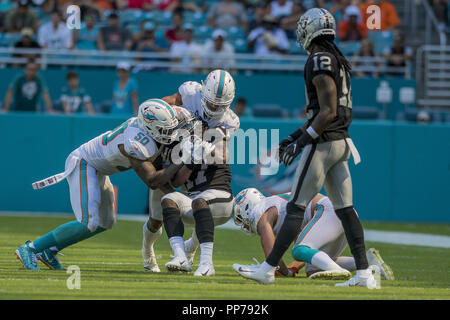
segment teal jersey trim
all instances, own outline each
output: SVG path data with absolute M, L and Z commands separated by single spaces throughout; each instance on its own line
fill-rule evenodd
M 82 217 L 81 224 L 86 226 L 87 227 L 89 221 L 88 202 L 88 194 L 87 173 L 87 163 L 83 158 L 80 162 L 80 191 L 81 193 L 80 198 L 81 203 Z
M 314 209 L 315 214 L 313 218 L 307 225 L 300 234 L 295 244 L 296 245 L 298 245 L 304 238 L 318 220 L 322 217 L 324 210 L 324 206 L 319 204 L 317 204 Z

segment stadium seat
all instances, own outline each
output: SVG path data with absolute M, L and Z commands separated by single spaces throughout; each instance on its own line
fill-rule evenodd
M 154 21 L 158 24 L 163 26 L 167 26 L 171 25 L 172 13 L 170 12 L 157 11 L 155 14 Z
M 196 38 L 207 39 L 205 38 L 210 38 L 212 34 L 212 30 L 210 27 L 206 26 L 202 26 L 195 30 L 195 34 Z
M 120 20 L 122 25 L 126 25 L 132 23 L 137 23 L 143 19 L 144 19 L 144 17 L 141 10 L 134 10 L 128 9 L 130 10 L 125 10 L 121 12 L 120 13 Z
M 245 32 L 242 28 L 238 27 L 231 27 L 224 30 L 227 32 L 227 38 L 230 39 L 239 39 L 246 38 Z
M 354 107 L 352 111 L 353 111 L 353 118 L 355 119 L 368 120 L 375 120 L 380 118 L 380 111 L 375 107 L 367 107 L 362 106 L 358 107 Z
M 183 17 L 185 23 L 191 23 L 194 25 L 198 26 L 205 25 L 206 23 L 206 15 L 201 12 L 186 12 Z
M 236 53 L 248 53 L 248 49 L 246 40 L 242 39 L 237 39 L 233 41 L 232 42 Z
M 283 109 L 280 105 L 276 104 L 256 104 L 252 106 L 251 110 L 254 117 L 267 118 L 287 118 L 289 115 L 287 110 Z
M 385 49 L 391 47 L 393 42 L 393 33 L 389 31 L 370 31 L 369 34 L 369 38 L 372 42 L 374 46 L 374 48 L 377 54 L 382 55 L 383 55 Z
M 300 46 L 296 40 L 289 40 L 289 54 L 301 54 L 301 53 L 303 50 Z
M 361 43 L 358 41 L 349 41 L 345 42 L 341 42 L 340 41 L 339 46 L 343 54 L 347 56 L 352 56 L 360 51 Z

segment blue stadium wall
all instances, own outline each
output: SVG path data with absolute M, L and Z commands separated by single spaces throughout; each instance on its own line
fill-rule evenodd
M 354 203 L 362 220 L 450 222 L 450 212 L 446 208 L 450 187 L 450 126 L 441 124 L 420 125 L 391 122 L 354 121 L 350 133 L 362 156 L 362 163 L 355 167 L 350 160 L 354 189 Z M 64 163 L 67 156 L 73 149 L 93 137 L 115 127 L 126 119 L 106 116 L 89 117 L 80 115 L 69 117 L 61 115 L 50 116 L 41 114 L 0 114 L 0 125 L 3 135 L 0 162 L 0 211 L 71 212 L 67 182 L 34 192 L 31 183 L 64 170 Z M 118 208 L 119 213 L 143 214 L 147 207 L 147 189 L 133 172 L 129 171 L 112 176 L 111 180 L 119 189 Z M 241 125 L 244 130 L 249 128 L 264 129 L 280 129 L 280 138 L 299 127 L 300 122 L 295 120 L 273 120 L 243 119 Z M 258 186 L 262 183 L 254 175 L 255 165 L 232 165 L 234 194 L 245 187 Z
M 305 104 L 305 92 L 303 74 L 265 74 L 257 73 L 250 75 L 240 74 L 234 76 L 237 87 L 236 97 L 246 97 L 249 105 L 260 104 L 278 104 L 290 111 L 299 110 Z M 192 80 L 200 82 L 206 76 L 199 74 L 173 74 L 166 72 L 148 71 L 130 75 L 138 80 L 139 88 L 139 96 L 141 101 L 147 98 L 167 96 L 174 93 L 182 82 Z M 115 70 L 77 70 L 80 76 L 80 86 L 84 87 L 91 96 L 95 104 L 100 102 L 112 99 L 112 85 L 117 78 Z M 382 111 L 382 106 L 376 103 L 376 90 L 379 86 L 381 81 L 387 79 L 352 79 L 353 104 L 355 108 L 362 106 L 367 107 L 376 107 Z M 415 80 L 406 80 L 398 78 L 388 78 L 389 83 L 393 91 L 393 100 L 386 110 L 388 118 L 394 120 L 396 115 L 400 111 L 404 111 L 404 107 L 399 103 L 399 89 L 403 87 L 410 87 L 415 88 Z M 61 93 L 61 89 L 65 84 L 65 76 L 68 70 L 54 69 L 49 69 L 39 72 L 47 83 L 52 100 L 58 99 Z M 18 74 L 22 73 L 21 69 L 6 68 L 1 70 L 2 76 L 0 83 L 0 97 L 4 97 L 10 81 Z

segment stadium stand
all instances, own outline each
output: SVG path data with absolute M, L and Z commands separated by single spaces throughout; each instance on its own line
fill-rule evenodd
M 189 25 L 193 26 L 193 42 L 206 46 L 215 29 L 208 19 L 209 11 L 221 0 L 209 1 L 200 0 L 180 1 L 169 1 L 170 5 L 148 8 L 135 6 L 140 1 L 109 1 L 77 0 L 72 2 L 81 8 L 81 31 L 73 30 L 73 35 L 78 37 L 69 50 L 56 52 L 49 50 L 30 52 L 41 58 L 42 69 L 51 68 L 114 68 L 117 63 L 124 60 L 129 61 L 135 71 L 158 70 L 168 72 L 197 72 L 204 73 L 217 66 L 201 64 L 203 68 L 175 68 L 179 60 L 173 60 L 169 52 L 171 44 L 167 41 L 166 33 L 172 26 L 172 18 L 174 14 L 181 14 L 183 26 Z M 344 1 L 340 0 L 324 0 L 318 1 L 294 0 L 291 13 L 277 6 L 277 25 L 284 29 L 288 38 L 289 46 L 286 54 L 275 54 L 265 57 L 255 56 L 249 47 L 247 38 L 252 29 L 261 24 L 264 16 L 270 15 L 276 0 L 244 0 L 242 1 L 226 1 L 230 6 L 239 3 L 245 10 L 246 22 L 222 29 L 227 33 L 227 41 L 234 49 L 232 72 L 236 74 L 279 74 L 302 73 L 303 65 L 306 60 L 306 54 L 296 41 L 295 33 L 289 23 L 281 22 L 283 18 L 299 16 L 311 6 L 322 6 L 333 13 L 338 24 L 347 21 L 351 13 L 358 15 L 356 7 L 360 9 L 359 19 L 368 19 L 363 10 L 373 1 L 365 0 Z M 430 0 L 426 4 L 414 4 L 401 0 L 382 1 L 382 10 L 386 10 L 384 3 L 393 4 L 385 6 L 397 16 L 384 26 L 384 30 L 363 32 L 360 40 L 337 39 L 338 45 L 353 63 L 355 70 L 353 74 L 354 80 L 369 78 L 388 78 L 415 79 L 415 70 L 413 60 L 418 47 L 405 26 L 406 21 L 410 26 L 412 13 L 417 14 L 418 5 L 433 9 L 440 29 L 448 31 L 449 8 Z M 0 0 L 0 64 L 5 67 L 21 67 L 26 61 L 27 46 L 20 46 L 21 51 L 11 49 L 21 40 L 21 32 L 10 32 L 10 16 L 21 10 L 29 10 L 27 14 L 37 16 L 39 29 L 49 21 L 53 11 L 58 10 L 66 20 L 69 2 L 57 0 L 34 1 L 30 0 Z M 113 13 L 118 14 L 121 26 L 131 34 L 133 41 L 130 51 L 100 51 L 96 40 L 98 30 L 107 25 L 108 17 Z M 406 42 L 403 47 L 413 52 L 411 57 L 405 55 L 402 62 L 396 66 L 391 63 L 390 56 L 396 54 L 394 40 L 400 34 L 404 35 Z M 147 43 L 144 50 L 138 50 L 138 45 L 148 21 L 154 26 L 154 46 Z M 376 119 L 380 116 L 367 105 L 358 105 L 359 111 L 355 108 L 356 119 Z M 362 41 L 370 41 L 375 53 L 371 56 L 361 55 Z M 88 32 L 85 25 L 89 19 L 94 20 L 94 27 Z M 423 25 L 423 19 L 417 19 L 414 25 L 416 29 Z M 38 41 L 38 28 L 33 33 L 32 40 Z M 438 119 L 448 119 L 444 116 Z

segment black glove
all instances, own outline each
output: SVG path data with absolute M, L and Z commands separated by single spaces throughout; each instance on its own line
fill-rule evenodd
M 312 143 L 313 139 L 308 133 L 304 133 L 295 141 L 288 145 L 280 156 L 281 161 L 287 166 L 289 166 L 293 161 L 301 152 L 306 145 Z
M 281 156 L 284 151 L 285 151 L 286 147 L 290 144 L 295 140 L 292 136 L 289 136 L 283 140 L 279 143 L 279 158 L 281 162 Z

